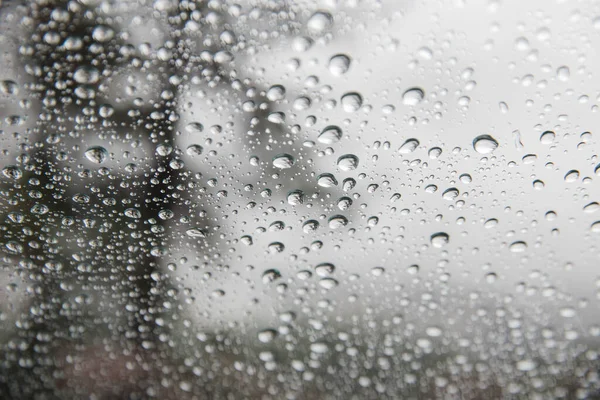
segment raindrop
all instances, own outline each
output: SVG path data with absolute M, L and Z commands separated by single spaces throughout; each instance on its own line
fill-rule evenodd
M 527 244 L 523 241 L 516 241 L 512 243 L 511 243 L 509 247 L 510 251 L 514 253 L 518 253 L 523 252 L 527 249 Z
M 98 146 L 92 146 L 85 151 L 85 157 L 90 161 L 97 164 L 100 164 L 104 162 L 108 156 L 108 152 L 107 151 L 104 147 Z
M 535 369 L 537 365 L 534 361 L 529 359 L 524 359 L 526 360 L 521 360 L 517 362 L 516 367 L 519 371 L 528 372 L 526 371 L 531 371 Z
M 270 87 L 266 94 L 267 98 L 271 101 L 279 101 L 284 99 L 285 97 L 286 91 L 283 85 L 275 85 Z
M 294 163 L 294 159 L 293 156 L 283 153 L 285 154 L 280 154 L 275 156 L 273 159 L 273 166 L 280 169 L 287 169 L 292 167 Z
M 325 127 L 319 136 L 317 140 L 321 143 L 326 144 L 333 144 L 341 140 L 342 134 L 342 130 L 337 126 L 329 126 Z
M 578 180 L 580 175 L 578 170 L 569 170 L 564 177 L 564 181 L 568 183 L 572 183 L 577 181 Z
M 438 147 L 432 147 L 428 152 L 428 154 L 429 158 L 434 159 L 435 159 L 439 158 L 442 153 L 442 149 Z
M 471 175 L 464 173 L 466 174 L 461 174 L 459 177 L 459 179 L 462 183 L 467 184 L 471 183 L 472 182 L 472 178 Z
M 323 33 L 331 28 L 333 24 L 333 18 L 331 14 L 327 12 L 323 11 L 317 11 L 311 16 L 307 22 L 307 28 L 310 33 L 316 35 L 324 34 Z
M 351 62 L 350 58 L 346 55 L 342 54 L 337 54 L 332 57 L 329 61 L 328 69 L 332 75 L 336 76 L 340 76 L 346 73 L 350 67 Z
M 488 135 L 480 135 L 473 140 L 473 147 L 475 151 L 481 154 L 488 154 L 493 152 L 498 147 L 498 143 L 492 136 Z
M 92 84 L 97 83 L 100 77 L 100 73 L 97 69 L 92 67 L 83 66 L 76 69 L 73 75 L 73 79 L 78 83 L 83 84 Z
M 265 285 L 281 278 L 281 274 L 278 270 L 274 269 L 267 269 L 262 275 L 262 281 Z
M 339 167 L 342 171 L 346 171 L 346 172 L 354 170 L 358 167 L 359 159 L 354 155 L 350 154 L 346 154 L 338 158 L 337 163 L 338 169 Z
M 16 166 L 7 166 L 2 169 L 2 173 L 5 177 L 10 179 L 17 180 L 21 178 L 23 174 L 20 168 Z
M 446 190 L 445 190 L 442 195 L 442 198 L 449 201 L 452 201 L 457 198 L 459 194 L 459 190 L 455 188 L 450 188 Z
M 335 268 L 333 264 L 329 263 L 320 263 L 322 264 L 318 264 L 315 268 L 315 272 L 318 276 L 323 277 L 327 277 L 333 274 L 335 270 Z
M 266 329 L 264 330 L 259 332 L 258 335 L 258 340 L 263 343 L 268 343 L 272 341 L 276 338 L 278 332 L 272 329 Z
M 553 143 L 555 139 L 556 136 L 554 132 L 552 131 L 545 131 L 540 137 L 540 142 L 545 145 L 548 145 Z
M 309 234 L 307 233 L 312 233 L 316 231 L 317 230 L 319 226 L 319 222 L 315 220 L 307 220 L 303 225 L 303 232 Z
M 317 184 L 322 187 L 329 188 L 337 185 L 338 183 L 334 176 L 335 175 L 333 175 L 329 173 L 322 173 L 324 174 L 320 174 L 317 178 Z
M 196 228 L 191 228 L 186 230 L 186 235 L 193 238 L 206 238 L 206 234 L 202 229 Z
M 338 208 L 343 211 L 348 210 L 352 204 L 353 202 L 351 198 L 347 197 L 342 197 L 338 200 L 337 204 Z
M 303 204 L 304 200 L 304 193 L 300 190 L 294 190 L 289 192 L 287 196 L 287 200 L 288 204 L 295 206 Z
M 417 139 L 412 138 L 406 140 L 399 149 L 398 152 L 402 154 L 407 154 L 411 153 L 416 150 L 420 143 Z
M 413 106 L 417 105 L 418 104 L 423 100 L 424 96 L 424 91 L 420 88 L 415 87 L 407 90 L 403 93 L 402 100 L 404 105 Z
M 203 130 L 204 128 L 202 124 L 198 122 L 191 122 L 186 125 L 185 129 L 188 133 L 193 134 L 200 134 Z
M 136 219 L 141 218 L 141 212 L 137 209 L 133 208 L 129 208 L 124 211 L 124 215 L 129 218 Z
M 198 156 L 202 154 L 203 150 L 203 147 L 199 145 L 195 144 L 191 144 L 193 145 L 188 146 L 186 150 L 186 154 L 192 157 Z
M 449 243 L 449 236 L 447 233 L 441 232 L 437 232 L 439 233 L 432 234 L 430 238 L 431 243 L 433 247 L 437 248 L 441 248 L 445 246 Z
M 344 111 L 350 113 L 358 111 L 362 105 L 363 100 L 361 95 L 359 93 L 351 92 L 345 94 L 341 97 L 341 101 L 342 107 Z
M 341 215 L 336 215 L 329 218 L 328 223 L 329 227 L 332 229 L 338 229 L 343 227 L 347 225 L 348 221 L 347 218 Z

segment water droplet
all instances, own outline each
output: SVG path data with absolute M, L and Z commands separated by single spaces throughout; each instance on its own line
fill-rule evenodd
M 459 190 L 456 188 L 450 188 L 446 190 L 445 190 L 442 195 L 442 198 L 449 201 L 453 201 L 457 197 L 459 196 Z
M 283 153 L 285 154 L 280 154 L 275 156 L 273 159 L 273 166 L 280 169 L 286 169 L 291 168 L 294 164 L 294 160 L 293 156 Z
M 492 218 L 487 220 L 486 220 L 484 224 L 484 227 L 488 229 L 495 227 L 498 223 L 498 220 L 494 218 Z
M 98 82 L 100 78 L 100 73 L 96 68 L 85 66 L 81 66 L 83 67 L 78 67 L 75 71 L 73 75 L 73 79 L 78 83 L 83 84 L 93 84 Z
M 329 173 L 322 173 L 324 174 L 320 174 L 317 178 L 317 183 L 319 186 L 327 188 L 332 187 L 337 185 L 338 183 L 334 176 L 335 175 L 333 175 Z
M 475 151 L 481 154 L 488 154 L 493 152 L 498 147 L 498 143 L 492 136 L 488 135 L 480 135 L 473 140 L 473 147 Z
M 332 289 L 338 285 L 338 281 L 332 278 L 324 278 L 319 281 L 319 285 L 324 289 L 328 290 Z
M 571 170 L 567 172 L 564 178 L 565 182 L 570 183 L 576 182 L 579 178 L 580 174 L 579 175 L 579 171 L 575 170 Z
M 204 129 L 203 125 L 201 123 L 197 122 L 191 122 L 186 125 L 185 129 L 188 133 L 196 135 L 201 133 Z
M 600 204 L 596 202 L 591 202 L 583 207 L 583 211 L 587 213 L 593 213 L 599 210 L 600 208 Z
M 340 76 L 346 73 L 350 69 L 351 59 L 347 55 L 341 54 L 337 54 L 332 57 L 329 61 L 328 69 L 332 75 L 336 76 Z
M 347 192 L 353 189 L 356 185 L 356 181 L 352 178 L 346 178 L 343 182 L 342 189 L 346 192 Z
M 326 144 L 333 144 L 339 141 L 342 137 L 342 130 L 337 126 L 329 126 L 325 127 L 319 136 L 317 140 L 321 143 Z
M 107 26 L 103 25 L 97 25 L 92 32 L 92 38 L 97 41 L 100 42 L 105 42 L 111 40 L 114 36 L 115 33 L 113 29 Z
M 307 233 L 312 233 L 316 231 L 317 230 L 319 226 L 319 222 L 315 220 L 307 220 L 303 225 L 303 232 L 309 234 Z
M 269 100 L 272 101 L 279 101 L 284 99 L 286 94 L 286 91 L 283 85 L 272 85 L 268 90 L 266 95 Z
M 447 233 L 441 232 L 437 232 L 439 233 L 432 234 L 430 238 L 431 243 L 433 247 L 437 248 L 441 248 L 445 246 L 449 243 L 449 236 Z
M 323 11 L 314 12 L 307 22 L 307 26 L 308 30 L 311 34 L 318 35 L 322 34 L 331 28 L 333 24 L 333 18 L 331 14 L 327 12 Z
M 173 147 L 171 145 L 162 143 L 162 144 L 157 145 L 155 151 L 157 155 L 164 157 L 168 156 L 173 151 Z
M 329 218 L 328 223 L 329 227 L 332 229 L 338 229 L 343 227 L 347 225 L 348 221 L 347 218 L 341 215 L 336 215 Z
M 98 164 L 105 162 L 105 161 L 108 156 L 108 154 L 107 150 L 103 147 L 99 146 L 92 146 L 86 150 L 84 154 L 87 159 L 92 162 Z
M 199 145 L 195 144 L 191 144 L 193 145 L 188 146 L 185 153 L 192 157 L 198 156 L 202 154 L 203 150 L 203 147 Z
M 462 183 L 467 184 L 471 183 L 472 182 L 472 178 L 471 175 L 464 173 L 466 174 L 461 174 L 459 177 L 459 179 Z
M 534 361 L 529 359 L 524 359 L 526 360 L 521 360 L 517 362 L 516 367 L 519 371 L 521 371 L 525 372 L 534 370 L 537 366 L 537 365 Z
M 287 200 L 288 204 L 295 206 L 303 204 L 304 198 L 304 193 L 300 190 L 294 190 L 289 192 L 287 196 Z
M 441 336 L 443 332 L 441 328 L 434 326 L 429 326 L 431 327 L 427 327 L 425 331 L 428 336 L 433 337 L 437 337 Z
M 316 354 L 324 354 L 328 352 L 328 348 L 327 344 L 319 342 L 316 342 L 310 345 L 310 351 Z
M 417 105 L 418 104 L 423 100 L 424 96 L 424 91 L 420 88 L 415 87 L 409 89 L 404 92 L 402 97 L 403 103 L 404 105 L 413 106 Z
M 338 208 L 343 211 L 348 210 L 352 204 L 353 202 L 351 198 L 347 197 L 342 197 L 338 200 L 337 204 Z
M 276 331 L 272 329 L 266 329 L 264 330 L 259 332 L 258 335 L 258 340 L 263 343 L 268 343 L 274 340 L 277 336 L 277 331 Z
M 23 174 L 20 168 L 16 166 L 6 166 L 6 167 L 2 169 L 2 173 L 5 177 L 10 179 L 17 180 L 21 178 Z
M 318 276 L 323 277 L 327 277 L 333 274 L 335 270 L 335 266 L 333 264 L 329 263 L 320 263 L 322 264 L 318 264 L 315 268 L 315 272 Z
M 428 154 L 429 158 L 433 159 L 437 159 L 442 153 L 442 149 L 438 147 L 432 147 L 428 152 Z
M 518 253 L 523 252 L 527 249 L 527 244 L 523 241 L 516 241 L 512 243 L 511 243 L 509 247 L 510 251 L 514 253 Z
M 265 285 L 281 278 L 281 274 L 278 270 L 274 269 L 267 269 L 262 275 L 262 281 Z
M 202 229 L 196 228 L 191 228 L 186 230 L 186 235 L 193 238 L 206 238 L 206 234 Z
M 553 143 L 555 139 L 556 136 L 554 132 L 552 131 L 544 131 L 540 137 L 540 142 L 545 145 L 548 145 Z
M 557 69 L 557 78 L 561 81 L 565 82 L 569 80 L 570 76 L 570 71 L 569 67 L 565 66 L 562 66 Z
M 0 92 L 7 95 L 14 95 L 18 94 L 19 90 L 17 83 L 11 80 L 3 80 L 1 81 L 0 82 Z
M 434 184 L 430 184 L 426 186 L 424 190 L 425 190 L 426 193 L 431 193 L 429 194 L 435 193 L 438 189 L 438 187 Z
M 137 209 L 133 208 L 129 208 L 124 211 L 124 215 L 129 218 L 136 219 L 141 218 L 141 212 Z
M 417 139 L 412 138 L 406 140 L 399 149 L 398 152 L 402 154 L 407 154 L 411 153 L 416 150 L 420 143 Z
M 343 171 L 347 171 L 346 172 L 354 170 L 358 167 L 359 161 L 358 157 L 349 153 L 338 158 L 337 162 L 337 166 Z
M 359 93 L 351 92 L 345 94 L 341 97 L 341 101 L 342 107 L 344 111 L 350 113 L 358 111 L 362 105 L 363 100 L 361 95 Z

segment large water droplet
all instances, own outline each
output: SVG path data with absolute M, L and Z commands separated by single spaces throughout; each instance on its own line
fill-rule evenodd
M 449 242 L 449 236 L 447 233 L 443 232 L 437 232 L 439 233 L 432 234 L 430 238 L 431 243 L 433 247 L 437 248 L 441 248 L 448 244 Z
M 341 54 L 337 54 L 332 57 L 329 61 L 328 69 L 332 75 L 336 76 L 340 76 L 346 73 L 350 67 L 351 59 L 347 55 Z
M 104 162 L 108 156 L 108 152 L 107 151 L 104 147 L 98 146 L 92 146 L 85 151 L 85 157 L 90 161 L 97 164 L 100 164 Z
M 6 166 L 6 167 L 2 169 L 2 173 L 5 177 L 10 179 L 17 180 L 21 178 L 23 174 L 20 168 L 16 166 Z
M 347 172 L 350 171 L 354 170 L 358 167 L 359 161 L 358 157 L 349 153 L 338 158 L 337 162 L 337 166 L 342 170 Z
M 341 97 L 341 101 L 342 107 L 344 111 L 350 113 L 358 111 L 362 105 L 363 100 L 361 95 L 359 93 L 351 92 L 345 94 Z
M 403 104 L 406 105 L 410 106 L 414 106 L 418 104 L 423 100 L 424 96 L 424 91 L 420 88 L 415 87 L 409 89 L 405 91 L 402 97 Z
M 406 140 L 399 149 L 398 152 L 402 154 L 407 154 L 411 153 L 416 150 L 420 143 L 417 139 L 412 138 Z
M 293 156 L 283 153 L 285 154 L 280 154 L 274 157 L 273 162 L 273 166 L 280 169 L 287 169 L 292 167 L 294 163 L 294 159 Z
M 325 127 L 319 136 L 317 140 L 321 143 L 326 144 L 333 144 L 341 140 L 342 134 L 342 130 L 337 126 L 332 126 Z
M 478 153 L 483 154 L 488 154 L 493 152 L 498 147 L 498 143 L 492 136 L 488 135 L 480 135 L 473 140 L 473 147 Z
M 347 218 L 341 215 L 337 215 L 333 216 L 329 219 L 328 224 L 331 229 L 337 229 L 346 226 L 348 222 Z
M 322 34 L 331 28 L 333 24 L 333 18 L 331 14 L 327 12 L 323 11 L 317 11 L 311 16 L 307 22 L 307 28 L 310 33 L 316 35 Z
M 324 174 L 320 174 L 317 178 L 317 183 L 319 186 L 327 188 L 332 187 L 337 185 L 338 183 L 334 176 L 335 175 L 333 175 L 329 173 L 322 173 Z

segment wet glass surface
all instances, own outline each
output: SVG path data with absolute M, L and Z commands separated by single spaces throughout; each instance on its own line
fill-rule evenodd
M 0 399 L 600 399 L 599 353 L 600 349 L 600 166 L 598 137 L 600 90 L 600 5 L 597 1 L 337 0 L 312 1 L 144 0 L 0 1 Z

